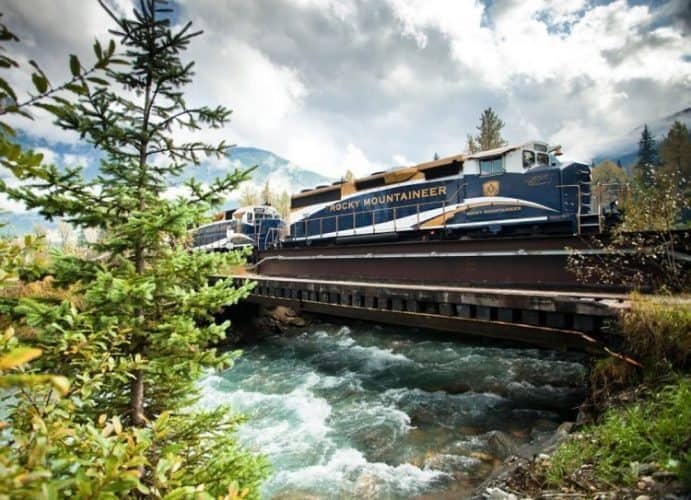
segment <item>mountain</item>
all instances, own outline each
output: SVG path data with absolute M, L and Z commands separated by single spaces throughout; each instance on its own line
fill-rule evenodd
M 235 168 L 243 170 L 256 165 L 256 169 L 252 172 L 250 182 L 260 190 L 268 179 L 272 191 L 294 193 L 302 189 L 330 183 L 335 180 L 303 168 L 269 151 L 251 147 L 235 147 L 231 151 L 228 159 L 203 162 L 199 167 L 190 167 L 181 178 L 177 180 L 176 185 L 181 186 L 183 181 L 192 176 L 200 182 L 207 183 Z M 88 178 L 94 178 L 98 172 L 98 154 L 90 147 L 81 145 L 49 144 L 43 141 L 38 142 L 24 136 L 21 141 L 27 146 L 44 152 L 44 159 L 58 165 L 80 164 L 85 166 L 84 175 Z M 10 209 L 9 204 L 0 202 L 0 208 L 5 212 L 0 214 L 0 221 L 6 222 L 6 226 L 0 229 L 0 234 L 24 234 L 39 226 L 51 233 L 56 227 L 56 223 L 47 221 L 37 213 Z M 229 196 L 228 202 L 222 208 L 237 208 L 238 191 Z
M 624 135 L 612 141 L 611 144 L 598 153 L 593 160 L 596 165 L 605 160 L 619 161 L 628 172 L 637 161 L 638 157 L 638 145 L 644 125 L 642 124 Z M 672 114 L 665 117 L 647 122 L 648 128 L 658 144 L 661 142 L 675 121 L 679 121 L 685 124 L 691 129 L 691 106 Z
M 233 166 L 246 167 L 257 165 L 258 167 L 252 174 L 252 180 L 257 184 L 262 184 L 268 180 L 272 186 L 281 187 L 290 193 L 294 193 L 304 188 L 315 187 L 319 184 L 331 183 L 335 180 L 309 170 L 304 169 L 289 161 L 269 151 L 248 147 L 237 147 L 231 150 L 230 159 Z

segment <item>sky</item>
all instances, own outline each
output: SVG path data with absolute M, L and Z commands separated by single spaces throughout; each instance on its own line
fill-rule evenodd
M 491 106 L 505 122 L 504 137 L 512 143 L 538 139 L 561 144 L 568 155 L 586 160 L 635 127 L 691 106 L 691 7 L 688 0 L 653 1 L 519 0 L 180 0 L 175 3 L 175 22 L 190 21 L 205 33 L 194 40 L 184 58 L 196 61 L 196 79 L 186 92 L 190 104 L 224 104 L 233 110 L 232 121 L 224 130 L 213 131 L 209 138 L 270 150 L 300 166 L 338 179 L 348 168 L 358 174 L 430 160 L 436 152 L 442 156 L 462 153 L 468 133 L 474 133 L 481 111 Z M 95 0 L 3 0 L 4 21 L 23 40 L 10 51 L 21 61 L 36 59 L 55 82 L 68 75 L 67 56 L 72 52 L 89 62 L 94 39 L 107 40 L 112 23 Z M 41 149 L 47 155 L 68 154 L 79 138 L 54 127 L 47 116 L 38 113 L 34 122 L 16 122 L 29 136 L 42 138 Z M 120 13 L 132 12 L 132 0 L 107 0 Z M 29 71 L 12 74 L 12 83 L 26 89 Z

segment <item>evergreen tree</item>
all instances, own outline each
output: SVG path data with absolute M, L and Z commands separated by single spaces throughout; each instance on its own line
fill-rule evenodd
M 191 411 L 199 393 L 195 383 L 205 370 L 229 366 L 233 357 L 209 347 L 224 337 L 228 323 L 214 324 L 214 312 L 243 298 L 249 291 L 248 285 L 235 289 L 229 280 L 209 281 L 222 267 L 240 261 L 238 255 L 186 251 L 187 228 L 203 222 L 205 213 L 247 177 L 247 172 L 232 172 L 206 186 L 190 179 L 188 197 L 168 200 L 163 196 L 171 179 L 200 162 L 203 155 L 226 156 L 228 145 L 176 141 L 176 129 L 222 128 L 231 113 L 223 107 L 187 107 L 182 89 L 191 81 L 193 64 L 181 61 L 181 55 L 198 32 L 192 32 L 190 22 L 177 31 L 171 30 L 171 11 L 162 0 L 142 0 L 132 19 L 118 18 L 103 1 L 101 5 L 117 24 L 115 33 L 124 49 L 120 69 L 107 69 L 108 80 L 84 76 L 80 61 L 73 55 L 69 63 L 76 81 L 65 88 L 79 96 L 71 101 L 55 95 L 52 103 L 40 105 L 55 115 L 58 126 L 75 131 L 102 154 L 99 177 L 91 182 L 84 179 L 80 167 L 63 170 L 30 157 L 28 161 L 2 161 L 23 184 L 17 187 L 0 181 L 1 190 L 48 218 L 61 217 L 80 228 L 100 228 L 104 235 L 94 247 L 102 257 L 97 261 L 57 254 L 52 271 L 57 284 L 70 285 L 79 298 L 58 303 L 24 300 L 17 309 L 32 331 L 32 348 L 42 350 L 42 356 L 30 369 L 39 373 L 46 368 L 73 381 L 63 400 L 57 404 L 48 389 L 23 398 L 16 411 L 16 438 L 21 444 L 40 420 L 49 437 L 63 438 L 52 451 L 39 450 L 41 477 L 54 477 L 52 496 L 78 494 L 83 497 L 147 495 L 181 497 L 255 497 L 264 469 L 263 462 L 240 449 L 232 436 L 239 419 L 228 416 L 224 409 L 202 412 Z M 20 444 L 7 463 L 27 463 L 24 447 Z M 70 419 L 73 438 L 68 440 L 58 431 L 61 420 Z M 50 90 L 41 75 L 33 82 L 43 94 Z M 95 45 L 96 56 L 101 60 L 104 50 Z
M 675 121 L 662 142 L 660 148 L 660 154 L 664 170 L 670 174 L 674 173 L 678 175 L 682 184 L 687 185 L 691 180 L 691 136 L 686 125 L 679 121 Z
M 439 157 L 438 153 L 435 152 L 433 157 L 433 161 L 435 161 L 439 160 L 440 157 Z
M 466 153 L 471 154 L 475 153 L 479 151 L 479 148 L 474 137 L 470 134 L 467 134 L 467 137 L 465 151 Z
M 266 180 L 266 181 L 262 190 L 262 203 L 268 205 L 272 204 L 272 192 L 270 187 L 269 180 Z
M 484 151 L 504 146 L 508 143 L 501 137 L 501 131 L 505 124 L 496 114 L 490 106 L 483 111 L 480 117 L 480 124 L 476 127 L 479 132 L 474 141 L 478 151 Z M 469 146 L 471 145 L 469 141 Z
M 644 186 L 652 186 L 654 182 L 655 170 L 659 163 L 656 142 L 645 123 L 639 143 L 638 161 L 634 169 L 637 180 Z
M 352 182 L 355 178 L 355 176 L 353 172 L 349 169 L 347 169 L 345 175 L 344 173 L 343 180 L 346 182 Z

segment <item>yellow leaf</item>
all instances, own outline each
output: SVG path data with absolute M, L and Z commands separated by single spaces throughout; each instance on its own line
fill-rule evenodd
M 26 363 L 42 355 L 42 350 L 35 348 L 17 348 L 0 358 L 0 370 L 8 370 Z
M 108 423 L 103 429 L 101 433 L 103 435 L 101 436 L 107 437 L 112 433 L 113 429 L 113 427 L 111 423 Z
M 5 340 L 9 340 L 13 337 L 15 332 L 13 327 L 9 327 L 5 330 L 4 334 L 4 338 Z
M 99 426 L 103 426 L 105 424 L 107 416 L 106 414 L 102 414 L 98 417 L 98 421 L 97 421 Z
M 63 376 L 51 376 L 50 380 L 52 385 L 60 394 L 64 396 L 69 392 L 70 384 L 69 380 Z
M 118 416 L 114 416 L 112 420 L 113 427 L 115 431 L 116 435 L 120 435 L 122 431 L 122 425 Z

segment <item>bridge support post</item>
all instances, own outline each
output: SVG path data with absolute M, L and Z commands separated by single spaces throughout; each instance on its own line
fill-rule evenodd
M 497 319 L 500 321 L 506 322 L 510 322 L 514 321 L 514 313 L 513 309 L 505 308 L 498 308 L 497 311 Z
M 441 302 L 443 303 L 439 303 L 439 314 L 447 316 L 453 316 L 454 314 L 454 308 L 452 304 L 445 302 Z
M 419 302 L 416 300 L 412 300 L 412 299 L 406 301 L 406 310 L 409 312 L 413 312 L 415 313 L 420 312 Z
M 521 317 L 522 323 L 538 326 L 540 325 L 540 312 L 536 310 L 521 310 Z
M 456 307 L 457 314 L 459 317 L 466 318 L 472 318 L 473 316 L 472 306 L 468 304 L 457 304 Z
M 492 308 L 484 306 L 477 306 L 476 311 L 476 315 L 477 319 L 479 319 L 489 321 L 492 319 Z

